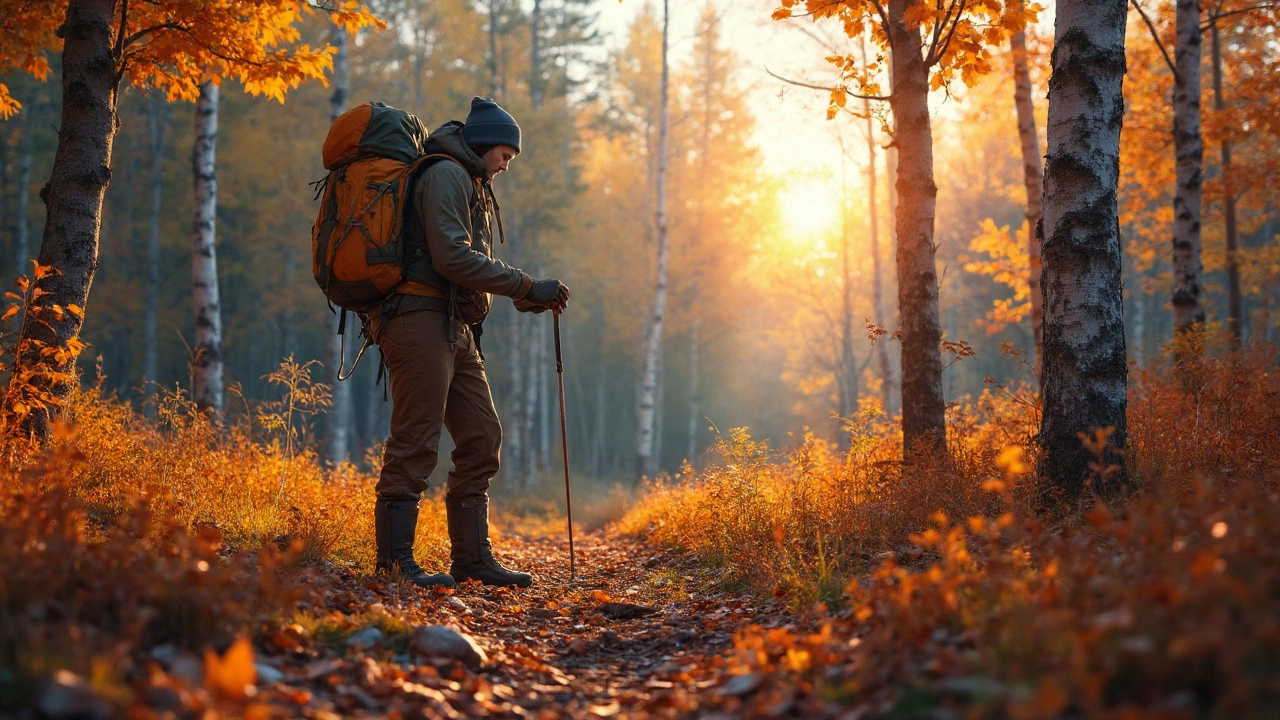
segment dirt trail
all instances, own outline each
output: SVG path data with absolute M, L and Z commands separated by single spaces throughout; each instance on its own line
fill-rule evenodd
M 598 531 L 577 539 L 578 576 L 569 581 L 567 543 L 561 539 L 509 536 L 500 543 L 499 555 L 511 565 L 535 573 L 535 586 L 526 590 L 485 588 L 473 583 L 452 593 L 431 594 L 376 578 L 345 575 L 323 592 L 334 623 L 344 629 L 324 646 L 313 638 L 295 648 L 285 639 L 279 652 L 259 657 L 285 676 L 262 696 L 291 699 L 297 712 L 312 717 L 398 715 L 404 717 L 509 716 L 550 717 L 674 717 L 688 715 L 721 690 L 725 652 L 731 648 L 734 629 L 747 622 L 776 627 L 792 620 L 783 605 L 760 605 L 748 596 L 717 592 L 714 572 L 621 535 Z M 404 630 L 426 625 L 447 625 L 470 635 L 487 654 L 488 663 L 471 670 L 457 660 L 423 657 Z M 342 638 L 371 624 L 387 627 L 385 638 L 366 649 L 353 648 Z

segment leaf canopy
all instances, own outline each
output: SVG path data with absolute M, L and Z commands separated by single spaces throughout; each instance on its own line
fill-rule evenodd
M 219 83 L 228 78 L 240 81 L 248 92 L 283 101 L 286 92 L 309 78 L 326 82 L 324 73 L 332 68 L 333 47 L 314 48 L 300 41 L 299 20 L 317 10 L 327 12 L 334 23 L 352 33 L 366 27 L 382 28 L 386 25 L 356 0 L 339 0 L 323 6 L 290 0 L 153 0 L 143 3 L 118 0 L 113 27 L 115 58 L 121 78 L 138 87 L 159 89 L 171 100 L 196 100 L 201 82 Z M 51 70 L 47 54 L 62 50 L 58 30 L 65 17 L 69 0 L 0 0 L 0 67 L 26 72 L 43 81 Z M 9 118 L 22 106 L 0 82 L 0 117 Z

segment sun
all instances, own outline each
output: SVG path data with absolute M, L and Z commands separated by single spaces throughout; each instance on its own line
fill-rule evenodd
M 780 191 L 778 199 L 784 234 L 798 241 L 818 240 L 837 230 L 840 218 L 838 197 L 829 185 L 818 179 L 806 178 L 791 182 Z

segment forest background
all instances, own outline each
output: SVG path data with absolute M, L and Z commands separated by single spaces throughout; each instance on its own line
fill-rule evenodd
M 869 341 L 864 322 L 896 328 L 892 172 L 886 108 L 870 104 L 826 121 L 829 94 L 776 79 L 830 87 L 836 72 L 822 57 L 862 49 L 814 24 L 768 21 L 774 2 L 674 4 L 669 168 L 670 294 L 659 365 L 653 470 L 670 473 L 699 460 L 712 443 L 712 427 L 744 426 L 782 446 L 805 431 L 838 441 L 844 418 L 863 409 L 897 411 L 895 341 Z M 559 277 L 575 292 L 564 324 L 570 448 L 578 475 L 627 482 L 635 477 L 643 348 L 652 311 L 655 270 L 661 10 L 650 2 L 399 0 L 370 4 L 389 28 L 359 33 L 350 44 L 349 106 L 375 99 L 418 113 L 429 128 L 464 115 L 472 94 L 492 96 L 511 111 L 525 129 L 525 152 L 496 183 L 508 237 L 498 256 L 538 276 Z M 285 105 L 246 94 L 229 81 L 222 94 L 218 140 L 217 244 L 226 382 L 248 400 L 277 399 L 280 389 L 265 378 L 286 357 L 323 360 L 332 330 L 330 312 L 308 273 L 308 233 L 317 208 L 307 184 L 324 176 L 318 153 L 330 118 L 330 89 L 312 83 L 293 91 Z M 102 225 L 100 264 L 83 332 L 85 378 L 143 407 L 158 388 L 189 387 L 193 320 L 191 272 L 193 106 L 127 89 L 121 89 L 120 122 Z M 968 88 L 958 83 L 933 94 L 940 312 L 946 339 L 966 342 L 975 353 L 948 366 L 943 381 L 948 404 L 1010 382 L 1035 383 L 1029 364 L 1008 347 L 1031 351 L 1024 197 L 1011 68 L 997 68 Z M 1131 12 L 1120 189 L 1127 343 L 1132 361 L 1144 364 L 1172 334 L 1170 239 L 1173 216 L 1172 77 L 1143 19 Z M 1225 109 L 1212 109 L 1212 84 L 1204 83 L 1204 134 L 1208 151 L 1229 137 L 1236 152 L 1244 337 L 1275 342 L 1280 227 L 1272 178 L 1278 132 L 1264 80 L 1275 75 L 1275 38 L 1251 31 L 1249 13 L 1222 19 Z M 520 315 L 500 301 L 483 337 L 489 373 L 506 432 L 502 485 L 513 490 L 557 474 L 555 384 L 549 317 Z M 30 271 L 45 215 L 37 193 L 53 162 L 60 95 L 56 86 L 13 72 L 2 79 L 24 109 L 0 128 L 0 278 Z M 391 410 L 375 380 L 376 354 L 350 379 L 351 401 L 306 432 L 330 459 L 371 463 Z M 1227 316 L 1221 176 L 1214 151 L 1205 152 L 1204 300 L 1211 324 Z M 1033 98 L 1043 119 L 1052 8 L 1028 32 Z M 1146 5 L 1153 29 L 1172 48 L 1173 4 Z M 323 16 L 305 20 L 303 38 L 321 46 L 333 32 Z M 158 287 L 150 291 L 148 240 L 158 239 Z M 148 338 L 148 314 L 159 331 Z

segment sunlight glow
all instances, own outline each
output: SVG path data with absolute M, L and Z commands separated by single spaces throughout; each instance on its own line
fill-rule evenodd
M 828 184 L 817 178 L 803 178 L 789 184 L 779 192 L 779 205 L 784 235 L 798 242 L 815 242 L 838 230 L 840 218 L 839 198 Z

